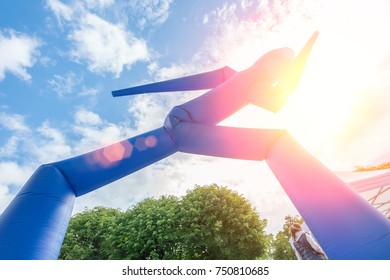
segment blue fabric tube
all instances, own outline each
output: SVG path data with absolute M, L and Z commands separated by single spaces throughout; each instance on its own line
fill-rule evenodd
M 164 127 L 162 127 L 137 136 L 79 156 L 55 163 L 54 164 L 61 172 L 65 174 L 75 192 L 76 196 L 85 194 L 112 182 L 130 174 L 158 161 L 168 156 L 177 151 L 177 148 L 170 135 Z
M 52 165 L 44 165 L 39 168 L 16 196 L 0 217 L 0 259 L 12 259 L 16 260 L 25 259 L 56 259 L 59 253 L 72 211 L 75 199 L 75 195 L 72 188 L 62 173 Z
M 173 129 L 179 152 L 189 153 L 228 158 L 259 161 L 264 160 L 271 146 L 280 136 L 284 130 L 272 129 L 257 129 L 217 126 L 212 126 L 182 122 Z
M 112 94 L 114 97 L 132 95 L 146 93 L 160 92 L 179 91 L 198 90 L 214 88 L 224 82 L 232 76 L 236 71 L 226 66 L 225 67 L 215 70 L 203 73 L 193 75 L 170 80 L 144 85 L 129 88 L 113 91 Z
M 382 214 L 304 149 L 286 132 L 277 140 L 268 153 L 266 161 L 278 180 L 320 244 L 330 259 L 349 259 L 353 260 L 364 259 L 368 260 L 377 259 L 390 259 L 390 221 Z
M 162 127 L 155 130 L 74 158 L 41 166 L 36 171 L 30 179 L 16 196 L 0 217 L 0 259 L 57 259 L 74 205 L 75 197 L 82 195 L 125 176 L 170 155 L 178 150 L 166 128 Z

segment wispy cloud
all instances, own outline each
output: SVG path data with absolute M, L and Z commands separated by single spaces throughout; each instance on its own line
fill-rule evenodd
M 10 161 L 3 161 L 5 162 L 0 162 L 0 174 L 3 174 L 0 178 L 0 184 L 7 185 L 20 185 L 25 183 L 25 182 L 28 178 L 30 172 L 25 172 L 25 167 L 20 166 L 14 162 Z M 30 171 L 32 170 L 28 168 L 26 168 Z
M 69 38 L 72 42 L 73 46 L 71 53 L 71 57 L 77 61 L 86 62 L 90 71 L 100 74 L 103 74 L 107 72 L 115 74 L 117 78 L 125 67 L 131 67 L 136 61 L 148 60 L 148 49 L 145 41 L 134 36 L 130 31 L 126 31 L 122 26 L 110 23 L 92 14 L 88 14 L 82 19 L 78 28 L 76 28 L 70 33 Z
M 32 131 L 26 122 L 24 115 L 1 112 L 0 115 L 0 131 L 2 127 L 8 132 L 3 135 L 8 135 L 6 139 L 4 144 L 0 148 L 0 161 L 8 159 L 11 160 L 19 159 L 20 146 L 28 137 Z
M 115 124 L 101 118 L 97 113 L 81 108 L 74 114 L 74 122 L 71 126 L 74 133 L 76 133 L 77 142 L 74 143 L 74 153 L 79 154 L 87 152 L 93 149 L 96 149 L 109 144 L 128 138 L 132 135 L 134 135 L 134 131 L 127 122 L 123 122 Z
M 36 157 L 38 162 L 47 163 L 63 159 L 68 157 L 72 155 L 72 149 L 67 142 L 64 134 L 60 130 L 55 128 L 50 125 L 49 121 L 45 121 L 42 125 L 37 128 L 36 130 L 39 134 L 35 141 L 36 146 L 31 149 L 32 153 L 34 153 Z
M 0 214 L 11 201 L 15 194 L 11 190 L 12 187 L 18 189 L 18 187 L 25 183 L 25 181 L 31 176 L 32 172 L 31 167 L 27 166 L 20 165 L 15 162 L 11 161 L 0 161 L 0 175 L 1 173 L 0 180 Z
M 48 84 L 49 91 L 56 93 L 59 97 L 63 97 L 72 95 L 73 96 L 77 96 L 94 97 L 99 91 L 99 86 L 93 87 L 89 87 L 85 85 L 84 77 L 78 76 L 72 71 L 71 71 L 63 75 L 55 74 L 53 78 L 47 82 Z
M 12 135 L 12 136 L 8 138 L 3 146 L 0 146 L 0 158 L 4 159 L 7 158 L 13 158 L 15 157 L 18 150 L 18 146 L 20 141 L 21 141 L 21 137 L 18 135 Z
M 174 0 L 147 1 L 137 0 L 131 0 L 129 1 L 124 1 L 124 8 L 123 10 L 126 15 L 135 18 L 137 23 L 140 28 L 143 28 L 149 25 L 153 25 L 154 26 L 163 24 L 167 20 L 169 16 L 170 6 Z
M 236 16 L 236 14 L 237 4 L 234 3 L 230 4 L 226 3 L 221 7 L 219 7 L 203 16 L 203 23 L 205 24 L 209 23 L 210 20 L 215 19 L 220 22 L 228 20 Z
M 75 89 L 76 86 L 80 84 L 80 78 L 76 76 L 74 72 L 68 72 L 67 74 L 62 76 L 60 75 L 54 75 L 54 77 L 50 80 L 48 82 L 51 91 L 53 91 L 58 94 L 57 95 L 62 97 L 68 94 L 74 93 Z
M 1 125 L 7 129 L 12 131 L 19 132 L 29 132 L 30 128 L 26 125 L 25 120 L 25 116 L 18 114 L 8 114 L 4 112 L 0 112 L 0 125 Z
M 74 13 L 73 9 L 69 6 L 65 4 L 58 0 L 47 0 L 47 7 L 49 7 L 51 9 L 59 23 L 61 23 L 61 24 L 65 21 L 71 21 L 74 14 Z
M 27 71 L 27 69 L 33 66 L 37 60 L 37 58 L 39 55 L 38 47 L 40 46 L 40 40 L 34 37 L 28 36 L 28 35 L 11 30 L 1 31 L 0 29 L 0 81 L 4 79 L 7 71 L 15 75 L 24 80 L 28 80 L 31 79 L 31 75 Z
M 105 9 L 111 9 L 113 2 L 108 0 L 78 2 L 80 1 L 73 1 L 68 5 L 58 0 L 48 0 L 47 5 L 52 11 L 61 25 L 66 26 L 67 38 L 71 42 L 70 58 L 77 62 L 85 64 L 91 72 L 101 75 L 108 73 L 112 73 L 116 78 L 120 75 L 124 68 L 129 68 L 135 63 L 141 61 L 147 61 L 150 55 L 146 41 L 143 39 L 134 35 L 133 32 L 126 27 L 125 23 L 118 20 L 113 21 L 104 17 L 99 15 L 99 11 Z M 152 15 L 157 10 L 151 9 Z M 122 2 L 117 5 L 124 6 Z M 144 3 L 143 7 L 148 7 Z M 161 6 L 165 9 L 165 4 Z
M 25 121 L 25 116 L 17 114 L 11 114 L 3 112 L 0 115 L 0 130 L 3 126 L 11 135 L 6 141 L 4 145 L 0 147 L 0 213 L 4 210 L 14 196 L 15 194 L 15 190 L 18 190 L 27 180 L 32 173 L 33 167 L 29 161 L 23 162 L 31 156 L 26 156 L 26 158 L 21 158 L 18 152 L 26 150 L 22 147 L 28 140 L 32 130 Z
M 85 4 L 86 2 L 87 7 L 92 9 L 94 8 L 98 8 L 100 9 L 108 7 L 114 4 L 115 2 L 115 0 L 84 0 Z

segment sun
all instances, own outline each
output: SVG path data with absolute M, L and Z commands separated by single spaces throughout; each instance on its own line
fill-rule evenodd
M 280 111 L 273 113 L 250 105 L 225 120 L 221 125 L 258 128 L 278 128 L 288 130 L 301 145 L 332 169 L 351 169 L 374 156 L 361 149 L 378 145 L 375 150 L 387 150 L 387 146 L 383 146 L 376 136 L 379 123 L 385 123 L 385 117 L 380 115 L 380 110 L 384 111 L 387 98 L 389 59 L 390 42 L 385 35 L 389 26 L 388 1 L 379 0 L 374 3 L 361 1 L 328 1 L 319 8 L 310 2 L 310 17 L 301 17 L 293 13 L 274 28 L 269 30 L 259 28 L 248 31 L 247 41 L 233 42 L 229 49 L 229 66 L 237 70 L 246 69 L 263 54 L 273 49 L 281 47 L 290 47 L 298 54 L 305 42 L 314 31 L 319 30 L 319 36 L 312 49 L 301 79 L 295 91 L 293 91 Z
M 285 106 L 280 113 L 280 118 L 285 126 L 300 142 L 312 146 L 327 141 L 335 141 L 353 121 L 353 110 L 358 99 L 355 91 L 342 84 L 335 83 L 329 86 L 326 74 L 321 77 L 313 77 L 315 72 L 307 75 L 298 89 L 291 96 Z M 316 74 L 321 76 L 321 72 Z
M 364 104 L 367 100 L 366 94 L 372 94 L 375 87 L 379 82 L 376 77 L 377 73 L 378 57 L 366 54 L 364 49 L 369 47 L 363 44 L 357 45 L 355 41 L 338 47 L 334 42 L 349 42 L 344 39 L 332 34 L 325 34 L 315 47 L 307 64 L 304 74 L 296 91 L 291 94 L 280 114 L 286 129 L 290 130 L 301 143 L 319 150 L 325 145 L 338 145 L 342 140 L 342 136 L 348 134 L 350 130 L 358 129 L 365 111 L 371 104 Z
M 348 129 L 357 125 L 359 121 L 359 114 L 356 110 L 360 101 L 360 95 L 363 90 L 368 88 L 375 82 L 372 75 L 373 63 L 369 60 L 360 60 L 360 67 L 356 67 L 356 61 L 354 61 L 350 51 L 345 53 L 336 51 L 333 44 L 336 39 L 332 38 L 328 43 L 321 41 L 319 46 L 315 46 L 306 66 L 304 73 L 296 90 L 292 92 L 284 106 L 279 112 L 272 113 L 260 108 L 250 105 L 228 118 L 220 124 L 241 127 L 286 129 L 306 148 L 312 151 L 320 151 L 326 146 L 334 145 Z

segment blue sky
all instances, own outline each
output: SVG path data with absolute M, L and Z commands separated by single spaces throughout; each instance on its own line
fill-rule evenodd
M 113 98 L 110 91 L 134 85 L 215 69 L 227 65 L 239 71 L 249 66 L 260 56 L 271 49 L 286 46 L 298 51 L 314 30 L 320 31 L 320 36 L 307 66 L 307 70 L 297 91 L 283 110 L 275 115 L 250 107 L 227 120 L 224 124 L 257 127 L 281 127 L 289 129 L 303 145 L 332 170 L 351 170 L 354 166 L 390 161 L 390 150 L 388 146 L 390 114 L 387 110 L 390 66 L 389 35 L 390 11 L 388 2 L 379 0 L 362 3 L 355 1 L 292 1 L 242 0 L 238 1 L 110 0 L 62 0 L 20 1 L 0 1 L 0 211 L 2 211 L 39 165 L 77 155 L 161 126 L 166 114 L 172 107 L 202 93 L 201 92 L 156 94 L 132 97 Z M 250 162 L 177 154 L 169 158 L 77 200 L 75 212 L 98 205 L 125 209 L 131 205 L 147 197 L 173 194 L 182 195 L 196 184 L 216 183 L 230 187 L 246 197 L 254 204 L 262 217 L 270 220 L 270 232 L 279 229 L 286 214 L 297 214 L 295 209 L 264 163 Z
M 147 68 L 153 61 L 166 65 L 176 60 L 181 61 L 189 60 L 194 51 L 201 43 L 205 28 L 198 22 L 202 12 L 198 14 L 185 12 L 189 7 L 182 7 L 169 1 L 162 1 L 156 4 L 145 5 L 140 1 L 113 3 L 113 1 L 79 1 L 63 3 L 58 1 L 36 1 L 27 4 L 23 1 L 10 2 L 6 1 L 1 4 L 2 17 L 1 26 L 3 39 L 21 39 L 20 43 L 28 43 L 27 57 L 14 62 L 20 64 L 14 69 L 10 66 L 2 71 L 2 103 L 16 113 L 31 114 L 36 125 L 48 119 L 52 122 L 62 121 L 65 115 L 71 116 L 78 104 L 99 108 L 102 116 L 118 121 L 123 118 L 123 114 L 115 114 L 116 110 L 109 109 L 110 105 L 125 103 L 113 100 L 110 94 L 111 90 L 154 78 L 148 74 Z M 106 42 L 93 37 L 98 35 L 98 27 L 102 36 L 109 35 Z M 181 27 L 184 21 L 190 22 L 186 29 Z M 42 105 L 45 109 L 45 114 L 41 114 Z M 184 16 L 169 16 L 173 13 Z M 91 34 L 90 38 L 85 37 L 87 33 Z M 104 43 L 113 44 L 105 47 Z M 173 26 L 177 26 L 173 34 Z M 148 8 L 153 11 L 148 13 Z

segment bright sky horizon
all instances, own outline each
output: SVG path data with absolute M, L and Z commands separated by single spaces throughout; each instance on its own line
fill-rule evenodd
M 390 100 L 390 43 L 388 39 L 390 23 L 390 3 L 385 0 L 362 1 L 256 0 L 179 1 L 169 0 L 151 1 L 129 0 L 51 0 L 29 1 L 14 0 L 0 2 L 0 211 L 1 213 L 35 170 L 42 164 L 65 159 L 160 127 L 171 108 L 204 92 L 168 93 L 112 98 L 111 91 L 131 86 L 213 70 L 227 65 L 239 71 L 247 68 L 266 52 L 279 47 L 291 47 L 297 53 L 314 31 L 320 33 L 309 59 L 304 75 L 297 89 L 280 112 L 273 114 L 250 105 L 221 124 L 245 127 L 269 127 L 286 128 L 307 149 L 332 171 L 351 171 L 355 166 L 377 164 L 390 161 L 389 137 L 390 111 L 387 107 Z M 216 158 L 179 153 L 76 200 L 74 214 L 87 207 L 102 206 L 125 209 L 148 197 L 167 195 L 181 196 L 195 185 L 216 183 L 231 188 L 248 199 L 255 206 L 261 217 L 269 220 L 268 231 L 274 233 L 281 229 L 285 216 L 298 213 L 265 163 Z

